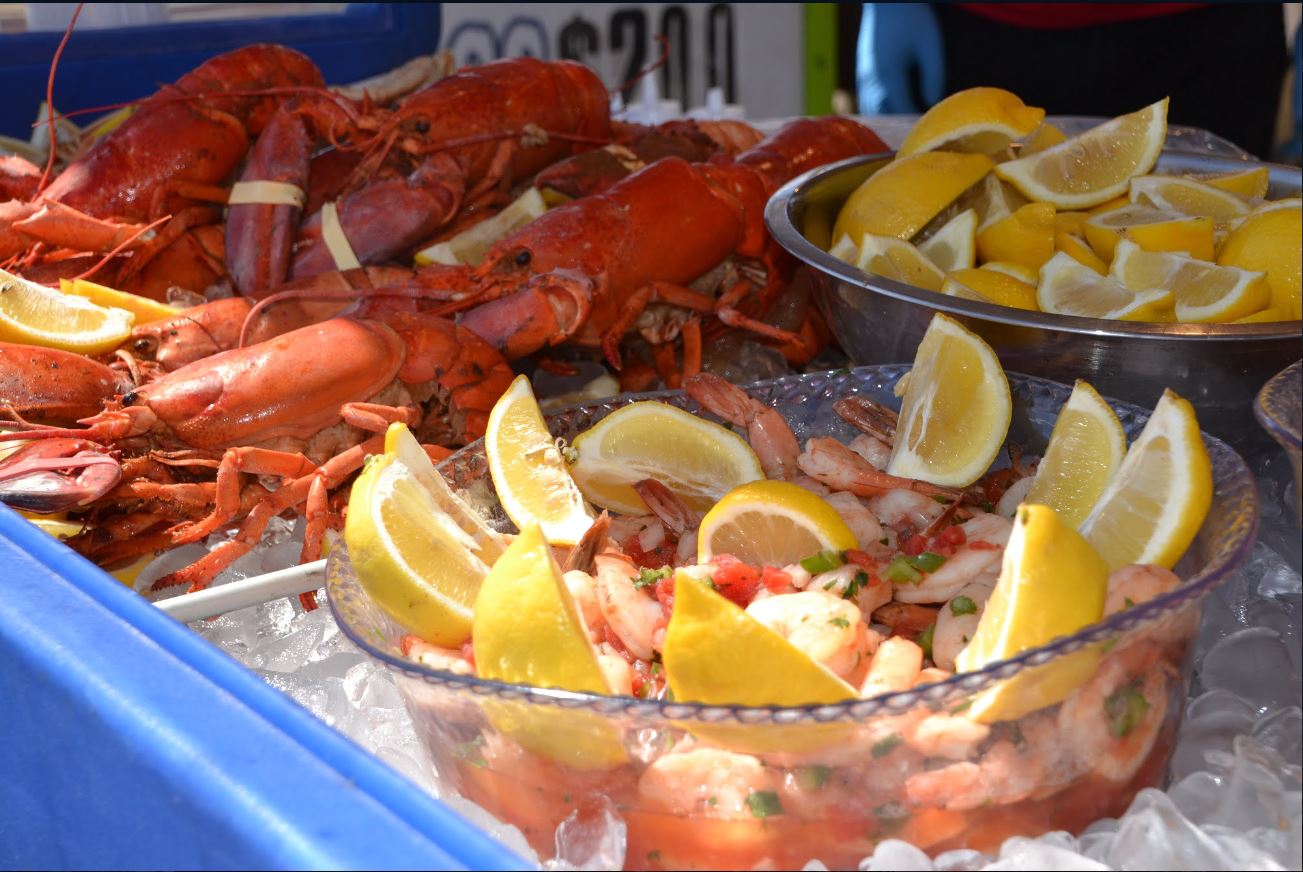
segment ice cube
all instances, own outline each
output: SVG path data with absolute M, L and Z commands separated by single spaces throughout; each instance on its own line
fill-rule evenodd
M 859 868 L 868 872 L 879 872 L 879 870 L 900 870 L 900 872 L 924 872 L 935 868 L 929 856 L 923 851 L 907 842 L 897 839 L 886 839 L 877 845 L 873 855 L 861 863 Z
M 1107 852 L 1094 857 L 1115 869 L 1234 869 L 1232 859 L 1217 842 L 1185 818 L 1167 795 L 1153 788 L 1139 791 L 1122 820 Z
M 987 870 L 1074 870 L 1107 870 L 1109 867 L 1082 855 L 1075 850 L 1075 841 L 1063 834 L 1049 833 L 1037 839 L 1018 837 L 1007 839 L 1002 846 L 999 859 L 985 866 Z
M 1240 695 L 1262 712 L 1300 704 L 1301 696 L 1298 676 L 1292 666 L 1292 658 L 1276 630 L 1259 627 L 1249 627 L 1224 638 L 1209 651 L 1202 664 L 1200 676 L 1203 686 L 1209 689 L 1224 688 Z
M 572 811 L 558 827 L 555 834 L 556 859 L 545 864 L 545 868 L 587 870 L 622 869 L 625 862 L 627 826 L 616 810 L 614 803 L 608 797 L 602 797 L 595 805 Z
M 935 869 L 947 872 L 960 872 L 960 870 L 974 870 L 982 868 L 989 860 L 986 855 L 978 851 L 970 849 L 959 849 L 942 853 L 933 859 Z

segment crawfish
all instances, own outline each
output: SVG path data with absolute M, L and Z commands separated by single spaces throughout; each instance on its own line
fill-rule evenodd
M 372 299 L 360 302 L 346 314 L 251 346 L 204 357 L 108 401 L 100 413 L 81 419 L 81 428 L 42 427 L 23 423 L 8 441 L 31 440 L 3 462 L 4 500 L 46 513 L 91 504 L 93 518 L 118 516 L 111 523 L 133 530 L 133 537 L 84 534 L 69 542 L 93 560 L 108 565 L 136 555 L 201 540 L 222 526 L 243 518 L 238 534 L 197 562 L 161 580 L 159 586 L 183 583 L 202 589 L 222 569 L 257 544 L 270 518 L 288 510 L 301 509 L 309 520 L 301 559 L 316 560 L 327 524 L 338 520 L 329 509 L 329 494 L 384 445 L 382 433 L 390 422 L 407 421 L 423 440 L 447 445 L 482 435 L 492 405 L 513 379 L 511 369 L 497 352 L 473 334 L 446 319 L 424 313 L 399 312 Z M 140 471 L 115 486 L 100 469 L 93 479 L 83 474 L 90 463 L 102 464 L 107 456 Z M 43 440 L 69 440 L 77 456 L 53 462 Z M 242 486 L 241 474 L 278 477 L 281 485 L 269 493 L 258 483 Z M 159 465 L 180 469 L 198 480 L 177 483 L 157 474 Z M 57 467 L 69 477 L 66 489 L 50 489 L 50 471 Z M 112 488 L 88 495 L 88 481 L 106 483 Z M 25 471 L 30 471 L 33 488 L 23 489 Z M 108 448 L 89 452 L 86 442 Z M 128 510 L 146 504 L 143 516 Z

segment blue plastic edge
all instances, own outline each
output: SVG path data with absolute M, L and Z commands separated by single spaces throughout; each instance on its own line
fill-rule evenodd
M 155 92 L 161 83 L 174 81 L 210 57 L 253 42 L 274 42 L 290 46 L 307 54 L 322 70 L 328 84 L 342 84 L 385 72 L 416 56 L 438 50 L 441 16 L 439 3 L 350 3 L 342 14 L 188 22 L 98 30 L 75 30 L 61 58 L 54 86 L 54 106 L 63 112 L 143 98 Z M 60 31 L 0 35 L 0 70 L 6 87 L 0 90 L 0 133 L 27 140 L 35 114 L 46 93 L 50 62 L 63 35 Z M 74 119 L 82 126 L 96 116 L 88 115 Z
M 414 868 L 528 869 L 525 861 L 108 575 L 5 507 L 0 510 L 0 736 L 0 868 Z

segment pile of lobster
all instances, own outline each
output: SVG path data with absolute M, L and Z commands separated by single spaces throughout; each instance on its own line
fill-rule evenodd
M 407 421 L 436 458 L 483 433 L 488 411 L 513 377 L 510 362 L 563 343 L 598 350 L 621 375 L 622 389 L 642 389 L 700 371 L 703 341 L 742 330 L 796 361 L 808 360 L 827 339 L 812 307 L 786 299 L 794 265 L 768 238 L 761 214 L 776 187 L 816 165 L 886 148 L 870 130 L 845 118 L 798 119 L 766 138 L 745 124 L 674 122 L 652 129 L 613 122 L 607 90 L 583 65 L 522 58 L 468 68 L 385 105 L 328 91 L 312 61 L 285 46 L 255 45 L 218 56 L 135 106 L 127 119 L 52 177 L 10 162 L 1 174 L 0 266 L 40 283 L 93 273 L 100 282 L 160 300 L 179 287 L 208 299 L 171 319 L 138 327 L 124 347 L 98 361 L 53 349 L 0 344 L 0 424 L 21 447 L 0 463 L 0 501 L 31 512 L 71 512 L 86 524 L 68 544 L 104 567 L 200 539 L 238 521 L 239 531 L 205 558 L 156 582 L 200 588 L 258 542 L 270 518 L 294 510 L 308 520 L 302 560 L 317 558 L 325 529 L 339 526 L 346 497 L 339 488 L 381 444 L 389 422 Z M 495 243 L 479 265 L 410 267 L 412 252 L 491 217 L 529 184 L 564 202 Z

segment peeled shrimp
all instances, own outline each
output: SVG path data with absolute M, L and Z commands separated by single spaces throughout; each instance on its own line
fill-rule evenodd
M 472 675 L 474 671 L 471 665 L 461 651 L 439 647 L 413 636 L 406 636 L 405 641 L 405 652 L 410 659 L 430 668 L 458 675 Z
M 660 603 L 648 590 L 635 588 L 633 583 L 639 574 L 637 567 L 624 555 L 605 552 L 596 556 L 595 586 L 602 615 L 618 639 L 638 659 L 651 661 L 657 646 L 656 642 L 663 638 L 666 617 Z
M 713 374 L 701 373 L 684 379 L 683 386 L 686 394 L 708 411 L 746 430 L 749 443 L 759 459 L 766 478 L 788 480 L 798 474 L 797 458 L 800 453 L 800 446 L 787 421 L 776 409 L 753 398 L 740 388 Z
M 921 720 L 903 733 L 907 743 L 925 757 L 937 757 L 960 761 L 971 759 L 990 733 L 990 727 L 967 718 L 946 713 L 935 713 Z
M 834 508 L 854 536 L 861 550 L 871 551 L 876 549 L 883 535 L 881 526 L 877 518 L 861 500 L 850 492 L 833 492 L 824 497 L 825 501 Z
M 813 590 L 758 599 L 747 606 L 746 612 L 838 676 L 850 679 L 868 659 L 870 652 L 869 630 L 857 606 L 832 594 Z
M 854 584 L 855 591 L 852 600 L 866 620 L 876 610 L 890 601 L 892 596 L 892 586 L 880 580 L 865 581 L 868 577 L 861 567 L 853 563 L 847 563 L 842 566 L 810 577 L 809 582 L 798 586 L 811 590 L 826 592 L 845 599 Z
M 927 574 L 918 583 L 898 585 L 895 594 L 897 600 L 909 603 L 945 602 L 956 596 L 963 587 L 984 575 L 993 572 L 998 573 L 1003 553 L 1003 547 L 1007 542 L 1013 523 L 995 514 L 979 513 L 959 527 L 966 533 L 966 542 L 935 571 Z
M 920 481 L 893 476 L 878 470 L 867 460 L 837 440 L 827 437 L 816 437 L 808 440 L 805 449 L 797 459 L 800 470 L 835 490 L 848 491 L 861 496 L 870 497 L 895 489 L 910 490 L 921 494 L 945 496 L 953 500 L 958 498 L 959 492 Z
M 886 693 L 902 691 L 911 687 L 922 666 L 923 651 L 917 644 L 899 637 L 891 637 L 882 641 L 873 657 L 866 677 L 860 688 L 860 696 L 866 698 Z
M 867 434 L 859 434 L 847 445 L 850 449 L 865 459 L 875 468 L 879 470 L 885 470 L 889 462 L 891 453 L 891 446 L 876 438 Z
M 1179 586 L 1180 580 L 1176 574 L 1161 566 L 1146 564 L 1134 564 L 1120 568 L 1109 575 L 1105 611 L 1105 616 L 1113 615 L 1137 604 L 1143 603 Z
M 879 519 L 881 523 L 889 526 L 908 525 L 918 529 L 923 529 L 929 525 L 946 510 L 946 506 L 939 503 L 931 497 L 914 491 L 903 489 L 892 489 L 869 500 L 869 507 Z
M 959 590 L 953 598 L 942 605 L 937 614 L 932 646 L 933 660 L 940 668 L 955 671 L 956 659 L 972 638 L 997 579 L 995 575 L 987 574 L 979 577 Z M 965 597 L 976 607 L 974 612 L 956 614 L 952 604 L 961 597 Z
M 777 792 L 780 786 L 777 775 L 756 757 L 718 749 L 700 747 L 684 752 L 671 752 L 656 759 L 643 772 L 638 782 L 638 796 L 646 806 L 670 814 L 684 816 L 691 815 L 717 818 L 752 820 L 756 816 L 747 800 L 758 792 Z
M 609 645 L 598 647 L 597 654 L 598 665 L 612 693 L 616 695 L 632 695 L 633 671 L 628 661 L 623 657 L 609 649 Z
M 992 804 L 1008 804 L 1028 798 L 1044 781 L 1045 769 L 1039 755 L 1030 751 L 1023 753 L 1010 741 L 1006 739 L 994 743 L 977 763 L 965 760 L 937 769 L 914 774 L 905 781 L 905 792 L 908 803 L 917 807 L 934 807 L 957 811 L 966 811 Z
M 575 570 L 570 570 L 563 573 L 563 579 L 593 641 L 599 641 L 604 619 L 593 577 L 586 572 Z

